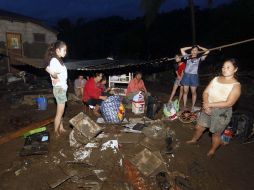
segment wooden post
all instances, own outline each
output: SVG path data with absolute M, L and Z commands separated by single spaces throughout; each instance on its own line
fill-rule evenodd
M 194 0 L 189 0 L 189 4 L 191 13 L 191 20 L 192 34 L 192 42 L 194 46 L 196 43 L 196 33 L 195 18 L 195 9 Z

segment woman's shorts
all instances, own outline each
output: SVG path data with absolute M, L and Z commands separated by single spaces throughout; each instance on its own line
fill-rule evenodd
M 181 84 L 184 86 L 193 86 L 197 87 L 199 84 L 199 79 L 198 74 L 194 74 L 184 73 L 184 75 L 181 81 Z
M 212 111 L 211 115 L 207 115 L 204 111 L 202 111 L 198 120 L 197 124 L 203 127 L 208 128 L 211 133 L 222 133 L 229 123 L 231 119 L 232 115 L 232 108 L 214 108 Z
M 53 87 L 53 93 L 56 100 L 57 104 L 65 104 L 65 103 L 67 100 L 66 93 L 67 91 L 60 87 Z

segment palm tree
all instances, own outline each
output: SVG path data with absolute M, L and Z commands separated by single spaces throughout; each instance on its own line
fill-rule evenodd
M 142 10 L 145 12 L 145 17 L 147 26 L 149 27 L 154 20 L 161 6 L 165 1 L 166 0 L 141 0 L 141 6 Z M 196 44 L 196 35 L 195 18 L 195 7 L 194 0 L 188 0 L 189 8 L 190 6 L 191 17 L 192 35 L 192 40 L 193 44 Z M 211 4 L 213 0 L 207 0 L 208 4 Z

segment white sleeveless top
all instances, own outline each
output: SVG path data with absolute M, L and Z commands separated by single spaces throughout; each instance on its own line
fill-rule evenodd
M 51 71 L 56 72 L 59 79 L 59 81 L 55 84 L 53 84 L 53 78 L 51 77 L 52 82 L 52 86 L 56 86 L 57 88 L 57 86 L 61 87 L 65 90 L 67 90 L 68 86 L 67 83 L 67 79 L 68 75 L 67 74 L 67 70 L 66 66 L 61 64 L 58 59 L 54 58 L 53 57 L 50 61 L 49 68 Z
M 239 82 L 237 82 L 229 84 L 220 83 L 218 80 L 218 77 L 216 77 L 212 80 L 210 88 L 208 92 L 208 99 L 209 103 L 212 103 L 226 101 L 233 88 L 235 84 L 239 84 Z

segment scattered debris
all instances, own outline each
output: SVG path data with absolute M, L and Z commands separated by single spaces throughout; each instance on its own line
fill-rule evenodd
M 70 120 L 69 122 L 74 126 L 74 132 L 73 136 L 76 140 L 77 142 L 82 144 L 86 144 L 93 138 L 102 131 L 102 127 L 101 127 L 96 123 L 88 116 L 81 112 Z
M 130 160 L 132 164 L 138 168 L 143 175 L 148 176 L 154 172 L 159 166 L 163 164 L 162 160 L 155 155 L 155 154 L 151 152 L 147 149 L 146 148 L 139 153 L 133 158 Z
M 21 79 L 23 78 L 19 78 L 15 76 L 9 74 L 8 76 L 7 74 L 7 84 L 8 84 L 15 82 L 23 80 Z
M 59 153 L 62 157 L 67 158 L 67 157 L 63 152 L 64 149 L 62 148 L 59 152 Z
M 144 132 L 145 136 L 156 139 L 162 139 L 166 138 L 167 135 L 167 131 L 165 127 L 164 128 L 162 124 L 152 124 L 147 127 L 143 129 L 143 134 Z
M 47 131 L 41 131 L 43 132 L 33 134 L 28 136 L 25 138 L 25 142 L 23 147 L 20 153 L 21 156 L 36 155 L 46 154 L 48 152 L 49 136 L 49 132 Z
M 103 144 L 102 145 L 101 149 L 100 150 L 102 151 L 107 149 L 110 148 L 112 149 L 114 153 L 117 153 L 118 147 L 118 141 L 116 140 L 111 140 L 109 141 L 108 141 Z
M 151 190 L 151 188 L 147 183 L 146 181 L 142 176 L 140 172 L 130 161 L 126 160 L 124 162 L 125 171 L 125 176 L 128 182 L 133 186 L 135 190 Z
M 73 153 L 74 159 L 76 161 L 83 161 L 87 158 L 89 158 L 92 151 L 91 149 L 79 148 L 81 149 L 79 149 Z
M 72 130 L 69 135 L 69 139 L 70 147 L 76 147 L 77 148 L 81 146 L 82 144 L 78 142 L 74 136 L 74 130 Z
M 192 188 L 191 181 L 190 183 L 189 179 L 179 176 L 178 175 L 175 179 L 175 189 L 180 190 L 195 190 Z
M 22 162 L 18 162 L 19 167 L 18 165 L 19 170 L 18 168 L 15 172 L 14 172 L 16 176 L 19 176 L 22 172 L 27 170 L 28 166 L 32 163 L 31 162 L 30 160 L 25 160 Z
M 168 180 L 167 173 L 165 172 L 161 172 L 157 174 L 156 177 L 156 181 L 160 189 L 161 190 L 170 190 L 171 186 Z
M 98 119 L 97 117 L 96 123 L 103 124 L 112 124 L 107 122 L 103 119 L 105 118 L 100 117 Z M 128 121 L 125 117 L 122 122 L 118 124 L 124 124 L 128 123 Z
M 72 177 L 72 175 L 68 175 L 64 173 L 62 169 L 59 167 L 57 167 L 50 171 L 50 174 L 52 174 L 47 176 L 49 176 L 47 180 L 48 183 L 51 188 L 53 189 L 59 186 L 66 181 Z
M 98 148 L 99 147 L 99 143 L 87 143 L 85 146 L 85 148 Z
M 104 170 L 93 170 L 93 171 L 96 175 L 101 181 L 105 181 L 107 178 Z
M 151 151 L 156 151 L 162 149 L 164 147 L 165 143 L 164 141 L 151 138 L 147 137 L 146 137 L 139 143 L 143 146 L 147 148 Z
M 138 143 L 140 138 L 141 138 L 140 134 L 130 133 L 119 133 L 121 134 L 117 135 L 118 142 L 121 144 L 122 143 L 131 143 L 136 144 Z

